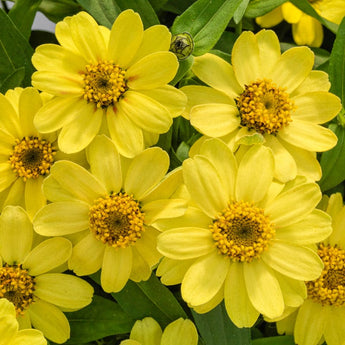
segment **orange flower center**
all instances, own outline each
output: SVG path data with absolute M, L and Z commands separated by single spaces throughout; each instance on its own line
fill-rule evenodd
M 126 193 L 119 193 L 117 194 L 111 194 L 110 196 L 96 200 L 95 204 L 90 208 L 89 215 L 89 223 L 90 229 L 97 239 L 110 246 L 124 248 L 134 244 L 141 236 L 144 229 L 144 214 L 141 210 L 139 203 Z
M 264 210 L 255 206 L 249 202 L 240 201 L 230 203 L 222 212 L 218 214 L 210 227 L 216 245 L 220 253 L 229 257 L 234 261 L 246 262 L 250 262 L 254 259 L 260 257 L 261 253 L 268 249 L 270 243 L 275 234 L 275 230 L 273 225 L 270 221 L 268 216 L 264 214 Z
M 264 79 L 257 81 L 245 86 L 245 90 L 237 99 L 237 107 L 238 107 L 241 119 L 241 125 L 254 130 L 262 134 L 276 134 L 281 129 L 286 126 L 292 121 L 291 114 L 294 109 L 293 101 L 290 100 L 288 93 L 287 94 L 283 88 L 278 87 L 269 80 Z
M 21 265 L 16 265 L 10 266 L 6 264 L 0 268 L 0 298 L 5 298 L 14 304 L 16 310 L 17 316 L 23 313 L 34 300 L 35 282 L 33 277 L 29 275 L 27 270 L 21 268 Z
M 84 84 L 83 86 L 84 90 L 84 99 L 88 101 L 96 104 L 98 108 L 105 108 L 116 103 L 125 91 L 128 90 L 125 77 L 126 71 L 117 65 L 110 61 L 101 61 L 95 64 L 88 64 L 84 73 L 82 73 Z

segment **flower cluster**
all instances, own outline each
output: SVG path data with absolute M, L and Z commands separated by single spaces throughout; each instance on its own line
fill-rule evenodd
M 179 284 L 184 307 L 193 311 L 183 318 L 175 317 L 158 323 L 149 314 L 129 321 L 132 328 L 129 339 L 116 339 L 120 345 L 198 345 L 199 334 L 189 316 L 206 314 L 223 304 L 226 318 L 239 328 L 254 327 L 261 315 L 265 322 L 277 322 L 278 332 L 292 334 L 299 345 L 316 345 L 324 339 L 328 345 L 345 344 L 345 298 L 345 208 L 341 194 L 324 197 L 317 182 L 323 177 L 318 153 L 332 150 L 339 138 L 327 125 L 342 109 L 340 98 L 330 91 L 331 86 L 327 72 L 314 69 L 314 52 L 308 47 L 293 47 L 281 53 L 279 38 L 273 30 L 243 31 L 233 45 L 230 59 L 223 59 L 216 51 L 190 56 L 197 45 L 187 31 L 173 37 L 165 25 L 155 25 L 145 29 L 140 15 L 130 8 L 119 14 L 110 29 L 98 24 L 90 14 L 82 11 L 56 24 L 56 43 L 39 44 L 32 57 L 32 86 L 12 88 L 0 97 L 0 344 L 46 344 L 45 338 L 56 343 L 65 343 L 73 333 L 68 316 L 93 303 L 94 292 L 116 299 L 131 284 L 144 284 L 155 274 L 168 287 Z M 279 10 L 293 25 L 294 38 L 298 44 L 321 45 L 320 33 L 303 40 L 301 32 L 306 20 L 315 21 L 286 1 Z M 165 145 L 179 129 L 177 123 L 183 123 L 193 135 L 175 150 Z M 311 3 L 323 17 L 338 23 L 345 13 L 334 16 L 322 0 Z M 257 18 L 258 24 L 268 27 L 276 23 L 266 16 Z M 181 72 L 190 63 L 190 70 Z

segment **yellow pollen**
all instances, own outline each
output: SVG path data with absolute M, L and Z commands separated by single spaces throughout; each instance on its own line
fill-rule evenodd
M 6 264 L 4 265 L 6 266 L 0 267 L 0 298 L 6 298 L 14 304 L 16 310 L 17 316 L 24 313 L 25 309 L 32 303 L 34 302 L 34 298 L 35 284 L 34 278 L 28 274 L 27 270 L 21 268 L 21 265 L 16 265 L 10 266 Z
M 210 228 L 216 245 L 220 253 L 229 257 L 236 262 L 249 262 L 260 257 L 261 253 L 268 249 L 271 240 L 275 234 L 275 230 L 273 225 L 270 221 L 268 216 L 264 214 L 264 210 L 255 206 L 250 202 L 239 201 L 229 203 L 227 208 L 217 215 Z
M 9 161 L 14 172 L 25 181 L 30 178 L 35 179 L 42 175 L 48 174 L 53 163 L 56 151 L 49 141 L 35 137 L 25 137 L 22 139 L 16 139 L 15 144 L 13 148 L 13 152 L 9 158 Z
M 292 121 L 291 114 L 294 109 L 294 103 L 289 97 L 284 88 L 277 87 L 276 85 L 269 80 L 263 79 L 245 86 L 245 91 L 236 99 L 241 119 L 241 125 L 254 130 L 262 134 L 277 134 L 279 130 L 288 125 Z
M 141 236 L 144 229 L 144 214 L 141 210 L 138 202 L 133 199 L 134 198 L 126 193 L 120 193 L 116 194 L 111 194 L 110 196 L 96 200 L 95 204 L 89 209 L 89 226 L 91 231 L 97 239 L 110 246 L 124 248 L 134 244 Z
M 101 61 L 95 64 L 90 64 L 86 66 L 86 71 L 82 73 L 84 84 L 83 86 L 84 90 L 84 99 L 88 101 L 96 104 L 98 108 L 105 108 L 116 103 L 124 92 L 128 89 L 127 86 L 125 77 L 126 71 L 111 61 Z
M 336 247 L 319 244 L 318 254 L 325 265 L 320 277 L 316 280 L 307 282 L 308 297 L 323 305 L 342 306 L 345 304 L 345 250 Z

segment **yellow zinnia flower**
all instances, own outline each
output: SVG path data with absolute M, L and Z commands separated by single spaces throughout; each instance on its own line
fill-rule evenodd
M 250 145 L 262 143 L 272 149 L 275 161 L 275 177 L 284 182 L 294 178 L 297 174 L 305 176 L 314 181 L 321 178 L 321 169 L 314 152 L 330 150 L 336 143 L 338 139 L 332 131 L 319 125 L 332 119 L 342 108 L 338 97 L 328 92 L 330 85 L 327 74 L 321 71 L 312 71 L 314 56 L 312 51 L 306 47 L 295 47 L 281 54 L 278 38 L 273 31 L 262 30 L 255 35 L 251 32 L 243 32 L 235 43 L 232 52 L 232 65 L 215 55 L 207 54 L 195 58 L 192 69 L 196 76 L 212 88 L 205 86 L 187 86 L 182 88 L 189 98 L 189 104 L 184 116 L 189 117 L 192 125 L 203 134 L 210 137 L 220 137 L 229 144 L 232 150 L 236 150 L 240 144 Z
M 0 298 L 6 298 L 14 304 L 20 328 L 31 328 L 31 325 L 42 332 L 45 337 L 57 343 L 64 343 L 70 336 L 70 330 L 69 323 L 62 310 L 74 311 L 84 307 L 90 303 L 93 295 L 93 287 L 80 278 L 67 274 L 59 273 L 59 269 L 70 257 L 72 250 L 71 242 L 64 238 L 58 237 L 45 240 L 33 248 L 33 237 L 34 233 L 31 221 L 25 211 L 20 206 L 6 206 L 0 217 Z
M 332 223 L 333 231 L 330 236 L 318 245 L 318 253 L 324 263 L 324 268 L 320 277 L 316 280 L 307 282 L 308 297 L 297 311 L 287 310 L 290 315 L 286 318 L 277 322 L 278 330 L 281 334 L 285 332 L 294 334 L 295 340 L 299 345 L 316 345 L 325 341 L 329 345 L 339 345 L 345 344 L 345 264 L 345 235 L 344 231 L 345 217 L 345 209 L 341 193 L 330 195 L 330 198 L 325 196 L 322 203 L 326 212 L 332 216 Z
M 136 282 L 150 278 L 152 267 L 157 264 L 161 256 L 156 249 L 156 238 L 159 232 L 152 225 L 161 218 L 172 218 L 180 216 L 185 210 L 185 201 L 181 199 L 170 199 L 175 190 L 175 176 L 178 172 L 174 172 L 164 178 L 169 166 L 169 158 L 166 152 L 157 147 L 147 149 L 131 160 L 121 160 L 113 142 L 105 136 L 97 136 L 87 150 L 91 173 L 76 164 L 66 161 L 59 161 L 52 167 L 50 176 L 44 181 L 44 189 L 48 199 L 53 201 L 39 211 L 34 220 L 35 229 L 39 234 L 47 236 L 65 235 L 75 233 L 80 233 L 79 241 L 74 247 L 68 266 L 78 275 L 89 275 L 101 269 L 101 285 L 106 292 L 116 292 L 122 289 L 130 278 Z
M 164 231 L 158 236 L 157 248 L 165 256 L 171 259 L 181 261 L 194 259 L 183 278 L 181 288 L 183 299 L 198 312 L 204 312 L 213 308 L 224 299 L 227 311 L 232 321 L 239 327 L 252 327 L 260 314 L 278 317 L 283 313 L 285 306 L 299 306 L 307 295 L 304 280 L 315 279 L 320 276 L 323 265 L 315 250 L 307 247 L 329 235 L 331 231 L 331 219 L 325 212 L 315 209 L 321 198 L 320 188 L 313 182 L 308 182 L 302 177 L 285 184 L 273 182 L 274 161 L 271 150 L 261 145 L 256 145 L 246 152 L 238 163 L 228 146 L 218 139 L 209 139 L 201 145 L 199 153 L 183 162 L 183 178 L 192 199 L 203 214 L 201 218 L 195 211 L 195 226 L 185 226 Z
M 0 345 L 18 345 L 22 344 L 29 345 L 46 345 L 47 343 L 41 331 L 31 329 L 23 330 L 18 331 L 18 323 L 16 317 L 16 313 L 14 305 L 5 298 L 0 298 Z
M 167 132 L 172 123 L 172 117 L 179 115 L 185 106 L 186 98 L 182 92 L 167 84 L 173 79 L 178 68 L 177 57 L 169 51 L 171 34 L 164 25 L 156 25 L 144 31 L 140 15 L 130 10 L 126 10 L 119 15 L 110 30 L 98 24 L 87 12 L 81 12 L 74 16 L 66 18 L 56 26 L 56 37 L 61 45 L 45 44 L 38 47 L 32 57 L 32 61 L 37 70 L 32 77 L 32 85 L 56 96 L 39 111 L 34 120 L 35 125 L 41 133 L 49 133 L 61 128 L 58 141 L 59 147 L 63 152 L 70 153 L 79 151 L 86 147 L 99 132 L 111 135 L 121 155 L 132 157 L 157 140 L 160 133 Z
M 147 317 L 141 320 L 136 321 L 130 333 L 130 339 L 122 341 L 120 345 L 198 345 L 198 334 L 193 322 L 187 319 L 185 320 L 181 318 L 171 323 L 162 331 L 160 326 L 152 317 Z
M 283 20 L 285 20 L 292 25 L 292 32 L 294 41 L 299 45 L 308 45 L 312 47 L 320 47 L 323 40 L 323 29 L 321 23 L 316 19 L 306 14 L 289 2 L 286 2 L 272 11 L 261 17 L 256 18 L 256 22 L 262 27 L 267 28 L 277 25 Z M 320 16 L 334 23 L 339 24 L 345 15 L 345 4 L 343 0 L 308 0 Z
M 48 135 L 43 135 L 37 131 L 33 124 L 33 118 L 45 101 L 46 97 L 33 88 L 17 88 L 14 90 L 9 90 L 5 96 L 0 93 L 0 113 L 1 113 L 0 126 L 0 210 L 7 205 L 18 205 L 24 207 L 31 217 L 46 203 L 46 199 L 43 194 L 42 189 L 42 184 L 44 177 L 48 175 L 52 164 L 57 160 L 63 158 L 76 160 L 82 164 L 84 159 L 83 153 L 68 156 L 59 151 L 56 142 L 56 133 L 52 133 Z

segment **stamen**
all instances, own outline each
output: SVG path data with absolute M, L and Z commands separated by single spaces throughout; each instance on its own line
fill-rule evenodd
M 125 77 L 126 71 L 111 61 L 101 61 L 95 64 L 90 64 L 86 66 L 86 71 L 82 74 L 84 82 L 84 99 L 88 101 L 96 104 L 98 108 L 105 108 L 116 103 L 124 92 L 128 89 L 126 83 Z
M 120 193 L 116 194 L 112 194 L 105 198 L 99 198 L 90 209 L 89 214 L 89 223 L 90 229 L 97 239 L 111 246 L 124 248 L 134 244 L 141 236 L 144 229 L 144 214 L 141 210 L 138 202 L 126 193 Z
M 294 109 L 294 104 L 292 100 L 290 100 L 288 93 L 286 93 L 284 88 L 278 87 L 269 80 L 266 79 L 257 81 L 245 86 L 245 91 L 236 99 L 241 119 L 241 125 L 254 130 L 262 134 L 276 134 L 281 129 L 286 126 L 292 121 L 291 114 Z
M 220 253 L 229 257 L 236 262 L 251 262 L 254 258 L 259 258 L 261 253 L 267 250 L 271 240 L 275 234 L 274 225 L 270 222 L 269 217 L 264 214 L 264 210 L 257 207 L 249 202 L 240 201 L 230 203 L 215 219 L 210 227 L 216 245 Z
M 29 275 L 27 270 L 21 268 L 21 265 L 14 265 L 12 266 L 5 264 L 6 265 L 0 268 L 0 298 L 5 298 L 14 304 L 16 310 L 17 316 L 24 313 L 24 312 L 34 300 L 35 282 L 33 277 Z
M 308 291 L 308 297 L 312 298 L 315 301 L 324 305 L 341 306 L 345 304 L 345 250 L 335 247 L 319 244 L 318 254 L 324 263 L 324 268 L 319 278 L 314 281 L 310 281 L 306 283 Z
M 9 161 L 13 170 L 17 175 L 19 177 L 23 177 L 24 181 L 31 178 L 35 179 L 42 175 L 48 174 L 53 163 L 56 152 L 51 143 L 46 140 L 35 137 L 25 137 L 22 139 L 16 139 L 12 154 L 9 158 Z

